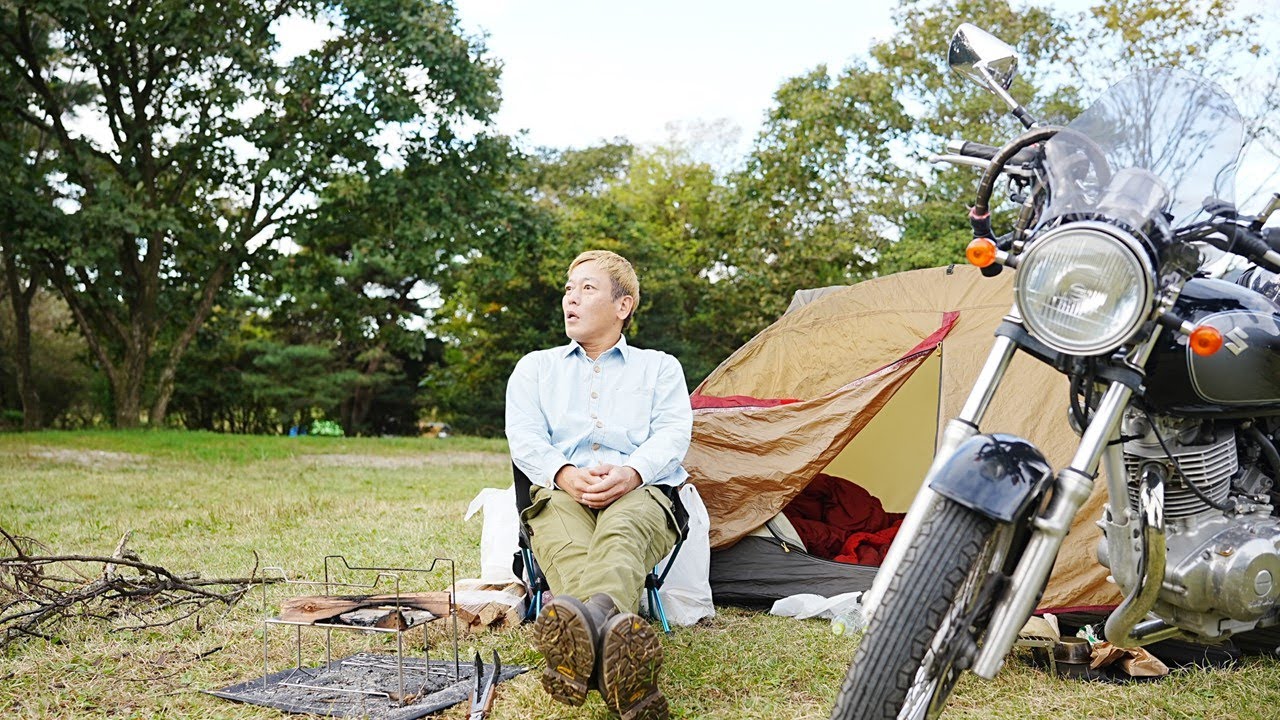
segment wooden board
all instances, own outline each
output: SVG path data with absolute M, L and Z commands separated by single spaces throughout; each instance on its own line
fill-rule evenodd
M 302 596 L 283 600 L 279 619 L 291 622 L 312 623 L 337 617 L 343 614 L 367 608 L 376 608 L 384 606 L 425 610 L 437 616 L 446 616 L 450 614 L 450 593 L 446 591 L 428 592 L 356 596 Z

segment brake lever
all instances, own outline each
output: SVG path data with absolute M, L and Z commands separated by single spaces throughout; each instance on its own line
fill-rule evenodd
M 990 166 L 990 161 L 985 159 L 948 153 L 931 155 L 927 158 L 929 163 L 935 164 L 946 163 L 959 166 L 973 167 L 984 171 Z M 1009 164 L 1003 170 L 1004 174 L 1027 178 L 1031 178 L 1033 174 L 1032 170 L 1021 166 Z

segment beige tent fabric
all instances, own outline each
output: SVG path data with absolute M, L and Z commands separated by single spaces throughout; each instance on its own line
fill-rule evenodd
M 695 391 L 694 396 L 747 396 L 763 399 L 794 399 L 800 402 L 774 407 L 695 410 L 693 443 L 684 463 L 709 508 L 712 547 L 727 547 L 775 514 L 847 445 L 922 363 L 924 356 L 905 356 L 942 326 L 947 312 L 959 315 L 943 342 L 938 413 L 943 422 L 959 412 L 987 356 L 993 331 L 1012 304 L 1012 272 L 984 279 L 975 267 L 954 266 L 902 273 L 819 294 L 806 304 L 796 307 L 725 360 Z M 1066 464 L 1078 440 L 1066 422 L 1067 379 L 1027 356 L 1017 356 L 983 423 L 982 431 L 1012 433 L 1036 442 L 1056 468 Z M 1068 537 L 1041 605 L 1047 609 L 1112 605 L 1119 599 L 1094 553 L 1101 534 L 1094 524 L 1106 499 L 1102 478 Z M 899 477 L 849 477 L 876 495 L 878 483 L 920 483 L 915 475 Z M 918 431 L 931 432 L 940 425 L 934 417 L 921 419 Z
M 804 289 L 798 290 L 794 293 L 791 301 L 784 313 L 788 313 L 800 308 L 829 293 L 843 290 L 847 288 L 847 285 L 837 285 L 818 288 Z
M 831 462 L 923 361 L 927 354 L 918 355 L 862 378 L 841 389 L 812 400 L 774 407 L 723 410 L 708 409 L 695 412 L 693 441 L 683 464 L 699 488 L 711 518 L 710 541 L 713 548 L 731 545 L 778 513 L 807 484 L 807 480 Z M 714 492 L 705 492 L 703 487 L 715 487 Z

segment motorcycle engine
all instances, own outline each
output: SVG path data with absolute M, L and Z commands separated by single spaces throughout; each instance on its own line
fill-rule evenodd
M 1166 478 L 1164 511 L 1167 549 L 1166 572 L 1159 600 L 1183 628 L 1198 627 L 1205 636 L 1219 636 L 1225 628 L 1222 617 L 1248 623 L 1273 613 L 1280 591 L 1280 519 L 1273 517 L 1269 494 L 1273 479 L 1261 470 L 1257 445 L 1237 434 L 1235 423 L 1159 417 L 1153 426 L 1146 416 L 1131 412 L 1124 421 L 1124 461 L 1131 507 L 1137 512 L 1139 480 L 1153 462 Z M 1129 573 L 1112 568 L 1117 581 Z

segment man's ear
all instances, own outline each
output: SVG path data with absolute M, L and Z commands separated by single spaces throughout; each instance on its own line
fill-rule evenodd
M 617 316 L 618 320 L 624 320 L 630 316 L 635 304 L 635 298 L 630 295 L 624 295 L 619 301 Z

